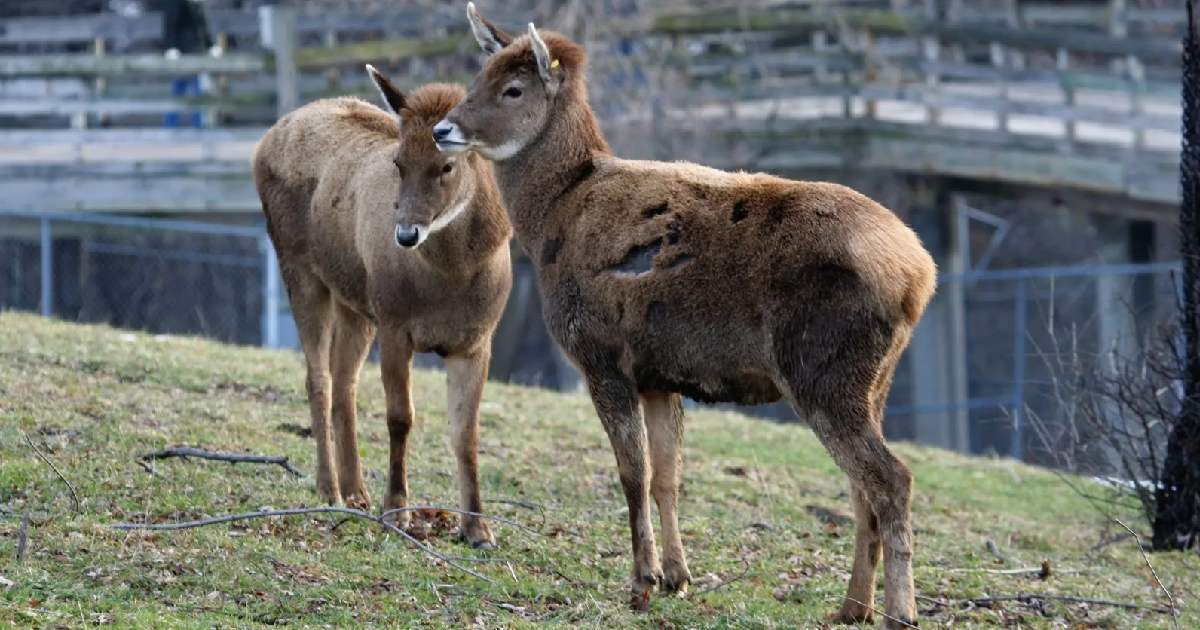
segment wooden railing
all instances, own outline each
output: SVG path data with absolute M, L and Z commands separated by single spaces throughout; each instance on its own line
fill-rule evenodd
M 1165 176 L 1173 167 L 1178 145 L 1178 43 L 1169 32 L 1183 20 L 1167 9 L 1141 9 L 1113 0 L 1090 12 L 1051 3 L 1010 2 L 1005 10 L 977 11 L 971 2 L 949 2 L 947 16 L 925 7 L 906 12 L 880 11 L 881 2 L 854 2 L 835 12 L 818 3 L 809 8 L 680 12 L 611 20 L 589 29 L 593 96 L 609 130 L 649 125 L 661 135 L 691 128 L 708 139 L 715 133 L 756 145 L 751 155 L 771 155 L 772 146 L 822 120 L 942 141 L 957 149 L 977 143 L 1063 155 L 1107 155 Z M 210 14 L 210 25 L 227 47 L 223 57 L 186 56 L 173 60 L 143 50 L 158 37 L 158 16 L 0 20 L 0 49 L 20 51 L 0 56 L 0 119 L 17 120 L 29 128 L 58 128 L 56 133 L 0 132 L 0 163 L 78 164 L 93 161 L 167 162 L 228 160 L 244 171 L 251 139 L 281 111 L 322 95 L 355 93 L 374 99 L 361 65 L 368 62 L 390 68 L 403 85 L 435 80 L 468 81 L 478 66 L 478 54 L 457 5 L 443 11 L 398 11 L 383 15 L 296 15 L 290 12 Z M 156 128 L 164 112 L 203 109 L 206 126 L 247 130 L 230 135 L 214 131 L 164 132 Z M 170 98 L 164 78 L 199 73 L 212 75 L 216 87 L 210 95 Z M 1177 193 L 1165 180 L 1143 186 L 1164 202 Z M 247 186 L 231 200 L 204 203 L 233 207 L 253 202 Z M 652 134 L 637 132 L 630 151 L 646 155 L 654 151 L 633 143 L 656 141 Z M 777 155 L 767 164 L 805 164 L 804 159 Z M 719 165 L 756 168 L 760 165 L 725 161 L 713 155 Z M 192 152 L 165 148 L 176 143 L 201 147 Z M 92 52 L 67 54 L 60 49 L 83 46 Z M 15 157 L 28 142 L 41 148 Z M 286 34 L 263 42 L 265 30 Z M 1128 179 L 1128 174 L 1109 174 L 1107 180 Z M 192 174 L 205 168 L 178 166 Z M 1156 28 L 1163 36 L 1144 36 Z

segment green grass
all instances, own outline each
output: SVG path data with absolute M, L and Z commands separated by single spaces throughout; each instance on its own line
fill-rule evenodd
M 477 553 L 454 541 L 451 530 L 436 528 L 429 542 L 444 553 L 487 557 L 472 566 L 495 580 L 493 585 L 443 566 L 369 523 L 324 516 L 282 518 L 174 532 L 118 532 L 109 525 L 128 520 L 172 521 L 253 509 L 315 505 L 313 443 L 279 427 L 308 422 L 299 354 L 228 346 L 190 338 L 160 337 L 0 312 L 0 574 L 14 585 L 0 588 L 0 624 L 40 627 L 89 626 L 253 627 L 260 624 L 520 627 L 538 622 L 595 627 L 819 627 L 844 590 L 854 532 L 837 517 L 849 513 L 845 481 L 809 431 L 708 409 L 689 412 L 681 524 L 697 591 L 728 579 L 733 583 L 686 599 L 657 597 L 646 615 L 624 608 L 629 560 L 627 522 L 610 449 L 586 397 L 489 383 L 482 412 L 481 473 L 484 497 L 544 504 L 545 520 L 535 511 L 493 502 L 487 510 L 536 527 L 537 537 L 497 524 L 498 550 Z M 895 447 L 915 471 L 916 585 L 921 596 L 963 598 L 1029 592 L 1050 592 L 1158 605 L 1165 603 L 1131 540 L 1088 551 L 1116 531 L 1049 472 L 1004 460 L 976 459 L 904 444 Z M 1145 611 L 1049 602 L 1043 608 L 1011 602 L 995 608 L 938 607 L 922 599 L 922 626 L 1169 627 L 1169 617 Z M 415 501 L 454 506 L 457 495 L 445 428 L 443 375 L 417 372 L 413 388 L 420 422 L 410 446 L 410 483 Z M 373 498 L 381 498 L 388 447 L 377 368 L 366 367 L 359 399 L 361 446 Z M 278 467 L 172 460 L 157 462 L 153 476 L 136 464 L 138 455 L 173 444 L 286 455 L 310 477 L 295 479 Z M 1200 561 L 1195 554 L 1157 554 L 1152 561 L 1182 607 L 1181 627 L 1200 626 L 1196 605 Z M 66 487 L 29 447 L 22 433 L 29 435 L 77 488 L 83 508 L 76 512 Z M 1048 580 L 985 571 L 1039 565 L 1047 559 L 1056 573 Z M 31 515 L 26 559 L 15 560 L 20 513 Z M 985 546 L 993 539 L 1009 560 L 1000 564 Z

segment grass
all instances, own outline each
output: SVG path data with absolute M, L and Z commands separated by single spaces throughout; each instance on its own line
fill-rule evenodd
M 714 589 L 688 598 L 656 597 L 648 614 L 635 614 L 624 607 L 629 562 L 627 521 L 610 449 L 586 397 L 492 383 L 484 393 L 480 466 L 484 497 L 540 503 L 546 514 L 505 503 L 488 503 L 489 511 L 536 527 L 536 537 L 497 524 L 498 550 L 478 553 L 454 541 L 448 526 L 434 522 L 428 542 L 443 553 L 487 559 L 470 565 L 496 581 L 491 584 L 439 564 L 375 525 L 326 515 L 277 518 L 173 532 L 117 532 L 109 526 L 122 520 L 164 522 L 263 508 L 315 505 L 313 444 L 286 426 L 308 423 L 301 360 L 297 353 L 227 346 L 197 339 L 155 336 L 0 312 L 0 575 L 13 585 L 0 588 L 0 623 L 32 628 L 111 624 L 121 627 L 391 626 L 454 626 L 521 627 L 537 623 L 593 627 L 815 627 L 835 608 L 845 586 L 853 540 L 843 478 L 808 430 L 711 410 L 689 411 L 681 524 L 697 589 Z M 972 458 L 902 443 L 895 448 L 915 471 L 916 583 L 922 597 L 953 599 L 1040 592 L 1166 605 L 1132 540 L 1088 550 L 1121 529 L 1105 522 L 1051 473 L 1010 461 Z M 1043 606 L 1010 602 L 991 608 L 940 605 L 921 599 L 922 626 L 1170 627 L 1170 617 L 1152 612 L 1049 601 Z M 420 423 L 410 443 L 410 484 L 416 502 L 455 505 L 457 493 L 447 441 L 442 374 L 418 371 L 414 389 Z M 381 497 L 388 446 L 378 371 L 368 365 L 359 397 L 361 449 L 373 498 Z M 172 460 L 157 462 L 152 475 L 137 465 L 138 455 L 173 444 L 286 455 L 308 476 L 297 480 L 278 467 Z M 1200 627 L 1196 605 L 1200 557 L 1178 553 L 1153 555 L 1154 564 L 1181 607 L 1180 627 Z M 25 442 L 27 434 L 78 490 L 83 508 L 76 512 L 66 486 Z M 1055 574 L 1047 580 L 986 571 L 1038 565 L 1048 559 Z M 19 514 L 30 514 L 27 557 L 16 560 Z M 1008 559 L 1002 564 L 986 549 L 989 538 Z

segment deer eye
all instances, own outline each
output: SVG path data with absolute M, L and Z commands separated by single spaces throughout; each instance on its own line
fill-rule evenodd
M 449 174 L 453 169 L 453 164 L 448 162 L 442 166 L 441 173 L 444 174 Z
M 503 96 L 510 98 L 520 98 L 522 95 L 522 90 L 519 88 L 514 86 L 508 88 L 503 92 Z

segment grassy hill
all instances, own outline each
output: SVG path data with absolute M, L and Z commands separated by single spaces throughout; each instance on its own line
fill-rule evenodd
M 537 535 L 494 524 L 500 549 L 480 553 L 457 543 L 438 513 L 428 515 L 428 542 L 446 554 L 482 558 L 469 566 L 496 580 L 492 585 L 436 562 L 372 523 L 327 515 L 274 518 L 174 532 L 119 532 L 109 526 L 120 521 L 165 522 L 263 508 L 314 505 L 314 447 L 295 427 L 309 423 L 299 354 L 234 347 L 189 338 L 159 337 L 0 312 L 0 577 L 0 623 L 23 627 L 126 626 L 214 627 L 383 625 L 521 627 L 539 622 L 588 627 L 815 627 L 836 607 L 845 586 L 853 540 L 844 479 L 808 430 L 706 409 L 689 414 L 681 525 L 696 583 L 689 598 L 656 598 L 648 615 L 624 608 L 629 563 L 627 521 L 611 451 L 586 397 L 489 383 L 482 412 L 481 473 L 484 497 L 542 505 L 544 510 L 490 502 L 487 511 L 530 525 Z M 1051 600 L 971 605 L 960 600 L 1023 593 L 1051 593 L 1158 606 L 1166 605 L 1132 540 L 1091 548 L 1121 529 L 1104 521 L 1051 473 L 1005 460 L 973 459 L 934 449 L 896 446 L 915 471 L 916 580 L 923 627 L 1013 625 L 1025 627 L 1170 627 L 1170 616 L 1149 611 Z M 454 506 L 457 495 L 446 434 L 444 378 L 439 372 L 417 372 L 414 387 L 419 423 L 411 442 L 410 483 L 416 502 Z M 377 367 L 366 366 L 360 396 L 360 439 L 372 496 L 382 497 L 388 444 Z M 168 459 L 143 470 L 137 456 L 174 444 L 288 456 L 307 476 L 295 479 L 279 467 Z M 1163 554 L 1151 558 L 1181 607 L 1180 627 L 1200 627 L 1200 559 L 1194 554 Z M 26 434 L 76 488 L 82 505 L 76 510 L 66 486 L 25 441 Z M 30 514 L 26 558 L 16 560 L 21 513 Z M 998 571 L 1040 566 L 1047 559 L 1050 579 Z M 990 539 L 1005 562 L 988 549 Z

